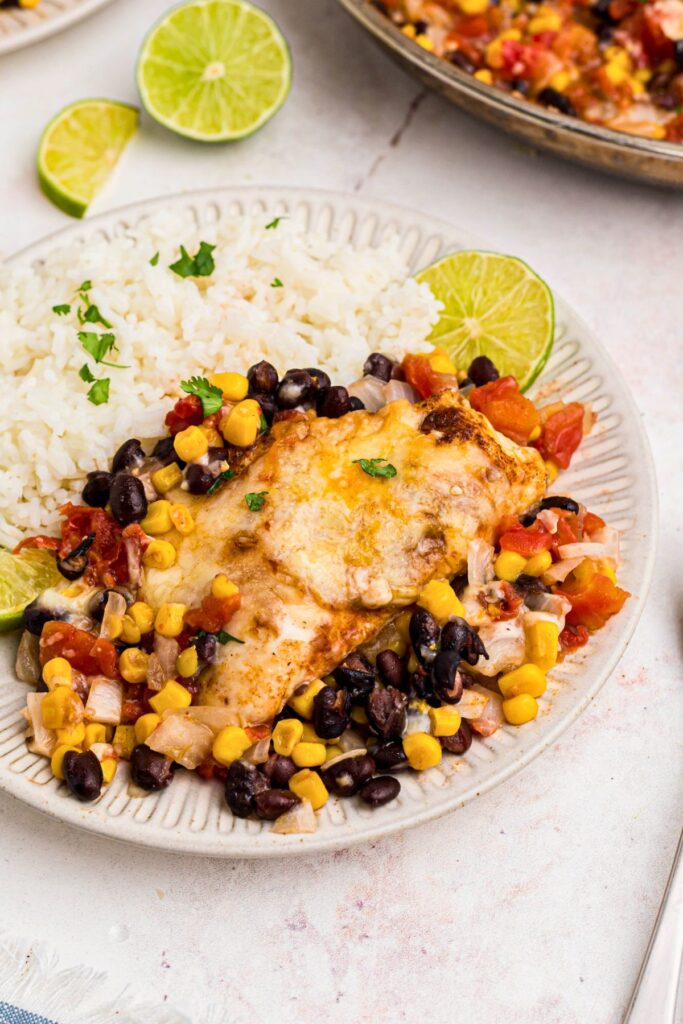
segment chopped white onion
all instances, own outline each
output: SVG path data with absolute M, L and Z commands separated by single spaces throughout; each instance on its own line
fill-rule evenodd
M 165 637 L 158 633 L 155 633 L 154 644 L 154 652 L 158 657 L 165 681 L 176 677 L 176 663 L 180 650 L 179 644 L 177 640 L 173 638 Z
M 559 546 L 557 551 L 562 559 L 577 559 L 592 558 L 596 559 L 613 558 L 613 546 L 592 541 L 584 542 L 571 543 Z
M 560 518 L 558 514 L 550 509 L 544 509 L 536 517 L 537 521 L 541 523 L 549 533 L 554 534 L 557 532 L 557 526 Z
M 123 595 L 115 591 L 110 591 L 104 610 L 100 631 L 100 639 L 111 640 L 116 639 L 120 634 L 120 621 L 124 615 L 127 608 L 126 601 Z
M 482 623 L 479 629 L 479 636 L 489 656 L 488 660 L 480 658 L 475 668 L 476 673 L 487 677 L 491 677 L 514 668 L 523 663 L 525 652 L 525 640 L 524 631 L 519 617 L 513 619 L 503 620 L 492 620 L 488 619 Z
M 492 545 L 481 539 L 470 541 L 468 546 L 467 557 L 468 586 L 483 586 L 494 578 L 494 549 Z
M 551 585 L 554 583 L 564 581 L 569 574 L 580 564 L 583 559 L 583 557 L 576 558 L 564 559 L 555 563 L 543 574 L 542 579 L 546 585 Z M 527 605 L 529 603 L 527 598 Z
M 182 716 L 187 717 L 198 723 L 208 727 L 215 735 L 228 725 L 235 724 L 235 716 L 233 710 L 223 707 L 216 707 L 197 705 L 192 705 L 184 709 L 167 709 L 162 715 L 163 721 L 173 716 Z
M 384 385 L 383 389 L 385 400 L 387 404 L 393 401 L 404 399 L 414 405 L 419 399 L 417 393 L 411 385 L 404 381 L 395 380 L 391 380 Z
M 368 752 L 365 747 L 358 747 L 335 756 L 329 759 L 324 762 L 324 768 L 332 767 L 334 765 L 348 759 L 364 755 Z
M 15 666 L 15 674 L 19 680 L 34 686 L 38 683 L 41 677 L 41 669 L 39 655 L 39 638 L 24 629 L 17 651 Z
M 488 698 L 477 691 L 473 687 L 464 690 L 461 699 L 457 705 L 457 709 L 461 717 L 469 720 L 478 718 L 483 714 Z
M 272 826 L 272 832 L 285 835 L 290 834 L 313 833 L 317 830 L 317 821 L 315 813 L 310 802 L 304 799 L 275 820 Z
M 504 719 L 502 708 L 502 697 L 476 684 L 473 689 L 487 699 L 483 712 L 479 717 L 470 720 L 469 724 L 479 735 L 487 737 L 495 733 L 503 723 Z
M 91 744 L 88 750 L 93 752 L 101 763 L 106 758 L 118 759 L 116 753 L 112 744 L 104 742 L 100 743 Z
M 270 736 L 260 740 L 249 748 L 243 755 L 243 759 L 249 763 L 256 765 L 263 764 L 268 760 L 270 745 Z
M 349 728 L 337 739 L 335 745 L 340 746 L 344 753 L 358 749 L 363 748 L 365 742 L 361 734 L 356 730 Z
M 150 656 L 148 662 L 146 683 L 148 688 L 157 692 L 162 689 L 166 681 L 166 677 L 159 658 L 157 654 L 153 652 Z
M 602 544 L 611 551 L 606 557 L 612 558 L 617 565 L 619 564 L 620 544 L 620 531 L 613 527 L 605 526 L 591 534 L 591 541 Z
M 367 411 L 372 412 L 376 412 L 386 404 L 386 400 L 384 392 L 384 382 L 372 376 L 368 375 L 355 382 L 348 387 L 348 393 L 362 401 Z
M 526 602 L 527 606 L 534 612 L 543 612 L 551 616 L 558 621 L 562 620 L 564 626 L 564 618 L 571 609 L 571 603 L 566 597 L 561 594 L 550 594 L 542 592 L 531 592 L 527 595 Z M 527 617 L 525 614 L 525 622 Z
M 138 587 L 142 579 L 141 560 L 141 550 L 139 537 L 127 537 L 124 541 L 124 546 L 126 555 L 129 580 L 131 587 Z
M 210 756 L 215 736 L 208 727 L 195 721 L 187 715 L 175 715 L 167 718 L 152 732 L 145 742 L 151 749 L 163 754 L 171 760 L 180 764 L 188 770 L 194 770 Z
M 91 677 L 90 689 L 85 708 L 85 719 L 103 724 L 119 725 L 121 719 L 123 692 L 122 684 L 117 680 L 111 679 L 105 676 L 100 675 Z
M 42 720 L 42 702 L 48 694 L 32 692 L 27 695 L 27 712 L 30 728 L 33 734 L 29 744 L 30 749 L 34 752 L 43 756 L 50 757 L 57 745 L 57 739 L 56 732 L 45 727 Z

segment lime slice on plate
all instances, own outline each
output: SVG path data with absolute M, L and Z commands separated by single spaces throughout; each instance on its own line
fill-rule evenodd
M 153 118 L 174 132 L 198 141 L 217 142 L 239 139 L 252 134 L 276 113 L 287 97 L 291 83 L 291 61 L 287 44 L 276 24 L 267 14 L 243 0 L 195 0 L 173 9 L 157 23 L 145 40 L 138 60 L 137 81 L 143 104 Z
M 32 548 L 15 555 L 5 550 L 0 550 L 0 633 L 7 632 L 20 626 L 23 610 L 39 593 L 63 579 L 56 566 L 54 555 L 48 551 Z
M 554 333 L 554 305 L 550 288 L 521 259 L 500 254 L 471 250 L 453 253 L 418 273 L 415 279 L 429 284 L 434 295 L 444 303 L 444 309 L 428 340 L 445 349 L 458 369 L 466 369 L 476 356 L 486 355 L 493 361 L 501 375 L 514 374 L 522 391 L 527 389 L 542 370 L 552 349 Z
M 65 213 L 75 217 L 83 217 L 92 200 L 105 183 L 137 127 L 138 121 L 138 109 L 129 105 L 109 100 L 91 99 L 77 102 L 66 107 L 55 116 L 45 129 L 38 150 L 37 167 L 40 184 L 47 197 Z

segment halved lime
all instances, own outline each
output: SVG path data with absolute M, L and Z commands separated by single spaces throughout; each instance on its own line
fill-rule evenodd
M 514 374 L 522 391 L 529 387 L 545 365 L 553 345 L 554 331 L 554 304 L 550 288 L 519 258 L 489 252 L 469 250 L 451 254 L 416 274 L 417 280 L 427 282 L 435 296 L 443 302 L 444 309 L 428 340 L 445 349 L 458 369 L 465 370 L 476 356 L 486 355 L 493 361 L 501 375 Z
M 64 212 L 75 217 L 83 217 L 92 200 L 108 178 L 137 127 L 139 114 L 137 108 L 123 103 L 101 99 L 88 99 L 71 104 L 58 113 L 47 126 L 40 141 L 37 159 L 37 167 L 40 184 L 47 197 Z
M 32 548 L 15 555 L 5 550 L 0 550 L 0 633 L 7 632 L 20 626 L 23 609 L 45 589 L 64 579 L 57 569 L 54 554 L 41 549 Z
M 276 113 L 288 95 L 291 83 L 291 60 L 287 44 L 275 22 L 265 13 L 244 0 L 194 0 L 173 9 L 157 23 L 145 40 L 138 60 L 137 81 L 143 104 L 153 119 L 175 132 L 198 141 L 217 142 L 239 139 L 252 134 Z

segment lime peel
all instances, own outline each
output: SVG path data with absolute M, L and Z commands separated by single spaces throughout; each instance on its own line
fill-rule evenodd
M 28 548 L 16 556 L 5 550 L 0 550 L 0 634 L 20 627 L 24 608 L 47 587 L 54 585 L 63 579 L 56 566 L 54 555 L 50 552 L 35 548 Z

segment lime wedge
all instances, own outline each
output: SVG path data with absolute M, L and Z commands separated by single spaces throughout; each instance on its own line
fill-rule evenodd
M 542 370 L 552 349 L 554 334 L 554 305 L 550 288 L 521 259 L 500 254 L 471 250 L 451 254 L 416 274 L 417 281 L 427 282 L 435 296 L 443 302 L 444 309 L 428 340 L 444 348 L 458 369 L 465 370 L 476 356 L 486 355 L 493 361 L 501 375 L 514 374 L 522 391 L 527 389 Z
M 114 101 L 92 99 L 77 102 L 66 107 L 56 115 L 46 128 L 40 142 L 37 159 L 37 169 L 41 187 L 50 200 L 64 212 L 75 217 L 83 217 L 92 200 L 107 180 L 138 125 L 138 111 L 135 107 Z
M 13 555 L 8 551 L 0 550 L 0 633 L 7 632 L 20 626 L 23 610 L 40 592 L 64 579 L 57 569 L 54 555 L 48 551 L 33 548 L 25 550 L 18 555 Z
M 174 132 L 198 141 L 217 142 L 239 139 L 252 134 L 274 115 L 287 97 L 291 83 L 291 61 L 287 44 L 276 24 L 268 15 L 244 0 L 195 0 L 173 9 L 157 23 L 145 40 L 138 60 L 137 81 L 143 104 L 153 118 Z

